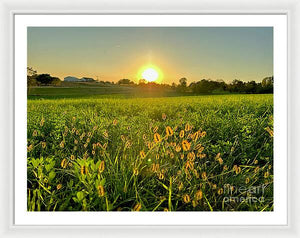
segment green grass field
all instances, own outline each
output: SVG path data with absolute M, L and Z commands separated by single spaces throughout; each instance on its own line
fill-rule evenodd
M 62 85 L 58 86 L 45 86 L 31 87 L 28 91 L 28 99 L 47 99 L 70 98 L 120 98 L 153 97 L 163 97 L 186 96 L 190 96 L 193 94 L 191 92 L 185 93 L 180 93 L 170 89 L 156 88 L 146 88 L 133 86 L 117 85 L 118 84 L 104 86 L 98 83 L 80 83 L 62 82 Z M 226 94 L 229 92 L 221 91 L 216 91 L 215 94 Z
M 140 98 L 114 98 L 110 96 L 100 98 L 91 94 L 89 98 L 71 97 L 77 89 L 71 89 L 70 98 L 49 99 L 49 88 L 42 101 L 40 91 L 28 99 L 28 201 L 28 211 L 185 211 L 273 211 L 273 95 L 226 95 Z
M 31 99 L 45 97 L 51 98 L 56 97 L 66 98 L 75 97 L 87 97 L 89 96 L 94 97 L 98 95 L 106 95 L 125 94 L 129 94 L 134 93 L 134 89 L 129 87 L 120 86 L 116 86 L 110 87 L 112 86 L 103 87 L 95 86 L 69 87 L 52 87 L 46 86 L 48 87 L 37 87 L 31 88 L 29 94 L 29 98 L 33 98 Z

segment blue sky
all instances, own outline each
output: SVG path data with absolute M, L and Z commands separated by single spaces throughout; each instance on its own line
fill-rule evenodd
M 150 64 L 160 69 L 163 76 L 163 83 L 178 82 L 179 78 L 186 77 L 189 82 L 204 79 L 222 79 L 227 82 L 237 79 L 245 81 L 255 80 L 260 81 L 265 77 L 273 75 L 273 28 L 268 27 L 151 27 L 28 27 L 28 64 L 40 73 L 49 73 L 62 79 L 67 76 L 85 77 L 91 77 L 106 81 L 117 81 L 122 78 L 128 78 L 134 81 L 140 79 L 138 73 L 140 69 Z

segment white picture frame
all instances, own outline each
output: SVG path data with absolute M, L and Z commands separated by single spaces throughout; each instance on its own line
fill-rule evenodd
M 287 225 L 287 168 L 287 147 L 287 123 L 285 115 L 287 114 L 287 97 L 286 93 L 287 81 L 287 19 L 286 15 L 204 15 L 100 15 L 28 15 L 16 14 L 14 18 L 14 41 L 15 53 L 14 57 L 15 87 L 15 132 L 15 144 L 20 146 L 15 147 L 14 172 L 14 198 L 15 202 L 14 225 L 18 226 L 24 225 L 114 225 L 200 225 Z M 26 74 L 25 70 L 27 66 L 27 54 L 26 50 L 27 28 L 36 26 L 41 27 L 55 26 L 82 27 L 88 26 L 105 27 L 135 27 L 139 26 L 146 27 L 175 27 L 179 26 L 184 27 L 238 27 L 272 27 L 274 40 L 273 60 L 274 64 L 274 77 L 281 79 L 274 82 L 274 146 L 274 212 L 248 212 L 244 213 L 234 212 L 188 212 L 158 213 L 144 212 L 140 213 L 88 212 L 75 212 L 71 214 L 67 212 L 27 212 L 26 198 L 27 194 L 27 174 L 26 165 L 27 149 L 26 145 L 27 137 L 27 127 L 26 123 L 27 115 Z
M 115 235 L 119 236 L 129 229 L 131 234 L 133 228 L 138 236 L 168 235 L 173 236 L 192 235 L 196 236 L 200 232 L 207 235 L 215 237 L 233 235 L 265 236 L 271 232 L 275 236 L 297 237 L 299 234 L 297 227 L 297 214 L 298 208 L 296 199 L 299 194 L 299 189 L 296 182 L 299 181 L 299 175 L 295 174 L 298 163 L 295 159 L 298 151 L 296 144 L 300 127 L 296 127 L 296 116 L 299 116 L 299 110 L 296 109 L 295 101 L 299 84 L 295 80 L 299 73 L 296 69 L 296 63 L 299 58 L 299 49 L 296 40 L 299 39 L 299 30 L 296 29 L 296 23 L 300 23 L 296 16 L 300 9 L 296 1 L 276 1 L 279 7 L 276 9 L 268 9 L 264 4 L 256 2 L 250 4 L 243 9 L 237 9 L 236 5 L 238 1 L 225 1 L 228 5 L 225 7 L 221 1 L 217 1 L 219 10 L 211 3 L 206 5 L 206 10 L 201 9 L 201 5 L 193 3 L 188 3 L 189 7 L 184 10 L 180 10 L 183 6 L 179 2 L 175 1 L 174 9 L 166 11 L 165 7 L 170 6 L 171 2 L 165 5 L 161 3 L 155 10 L 149 2 L 143 4 L 132 1 L 125 9 L 119 1 L 113 1 L 108 7 L 103 3 L 91 2 L 84 5 L 90 9 L 82 10 L 79 8 L 68 12 L 61 2 L 54 2 L 52 8 L 46 5 L 50 3 L 46 1 L 41 5 L 37 4 L 37 6 L 46 9 L 43 11 L 34 7 L 33 3 L 28 2 L 29 10 L 26 10 L 23 1 L 1 1 L 3 23 L 2 34 L 3 56 L 4 68 L 2 78 L 10 78 L 6 81 L 2 80 L 2 86 L 4 99 L 2 101 L 8 100 L 9 104 L 3 105 L 3 118 L 1 117 L 2 126 L 6 125 L 3 129 L 3 135 L 10 135 L 3 138 L 2 146 L 5 146 L 6 152 L 2 157 L 2 163 L 8 165 L 9 169 L 1 168 L 3 177 L 9 178 L 9 183 L 2 178 L 1 183 L 2 191 L 9 191 L 9 197 L 4 192 L 1 196 L 1 203 L 4 210 L 0 216 L 2 237 L 8 235 L 22 236 L 26 235 L 35 236 L 39 235 L 46 236 L 54 235 L 61 236 L 70 235 L 75 237 L 81 235 L 78 229 L 83 229 L 91 235 L 95 236 L 101 232 L 106 235 Z M 289 143 L 288 150 L 288 172 L 289 185 L 288 202 L 289 206 L 288 215 L 288 224 L 279 226 L 219 226 L 215 227 L 207 226 L 197 226 L 189 227 L 185 226 L 175 227 L 158 226 L 152 227 L 143 226 L 126 228 L 122 226 L 115 227 L 107 226 L 103 227 L 77 226 L 53 226 L 54 230 L 50 232 L 45 231 L 50 226 L 15 226 L 13 222 L 13 188 L 14 186 L 12 172 L 14 165 L 13 158 L 14 154 L 13 149 L 13 134 L 14 130 L 13 125 L 14 91 L 13 54 L 14 50 L 13 43 L 13 19 L 16 14 L 42 14 L 40 13 L 53 14 L 131 14 L 180 14 L 261 14 L 287 14 L 289 23 L 288 48 L 288 107 L 289 111 L 288 118 L 288 139 Z M 229 7 L 231 7 L 237 10 L 230 10 Z M 71 1 L 64 1 L 70 4 Z M 264 1 L 265 4 L 271 1 Z M 11 61 L 6 61 L 8 57 Z M 97 11 L 94 9 L 102 9 Z

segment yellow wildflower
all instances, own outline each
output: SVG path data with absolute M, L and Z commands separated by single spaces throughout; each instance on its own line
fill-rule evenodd
M 88 170 L 87 166 L 83 166 L 85 165 L 81 166 L 81 174 L 84 175 L 84 174 L 87 175 L 88 174 Z
M 105 195 L 105 191 L 103 186 L 101 185 L 100 184 L 97 188 L 98 192 L 98 194 L 101 198 L 102 197 Z
M 105 131 L 104 130 L 103 135 L 107 140 L 108 136 L 109 136 L 107 131 Z
M 199 133 L 201 132 L 198 131 L 194 133 L 193 138 L 194 141 L 197 141 L 199 137 Z
M 201 137 L 205 137 L 206 136 L 206 132 L 204 130 L 201 134 Z
M 201 148 L 205 149 L 204 148 L 204 146 L 203 148 L 201 143 L 200 143 L 195 146 L 195 150 L 199 150 Z M 202 152 L 201 150 L 200 152 Z
M 184 130 L 181 130 L 179 136 L 181 138 L 183 138 L 185 133 Z
M 180 152 L 181 150 L 181 148 L 179 144 L 178 144 L 175 149 L 177 151 L 175 152 Z
M 45 121 L 43 117 L 42 118 L 40 122 L 40 126 L 43 126 Z
M 141 207 L 141 203 L 138 203 L 134 206 L 133 211 L 140 211 Z
M 190 150 L 190 144 L 187 140 L 183 140 L 182 143 L 182 147 L 184 151 L 186 151 Z
M 190 196 L 187 194 L 186 193 L 183 197 L 184 204 L 185 203 L 189 203 L 190 201 Z
M 155 133 L 154 136 L 154 141 L 157 143 L 161 141 L 161 138 L 159 134 L 157 133 Z
M 203 194 L 202 190 L 198 190 L 195 195 L 196 200 L 201 200 L 203 196 Z
M 57 190 L 60 190 L 62 188 L 62 184 L 58 184 L 57 186 Z
M 173 135 L 173 131 L 171 127 L 169 126 L 167 126 L 166 129 L 166 135 L 168 136 L 172 136 Z
M 149 169 L 153 172 L 156 172 L 155 168 L 155 164 L 154 162 L 151 166 L 151 169 Z
M 195 160 L 195 153 L 193 152 L 189 152 L 187 156 L 187 159 L 193 161 Z
M 101 161 L 98 168 L 98 172 L 101 173 L 103 172 L 105 168 L 105 164 L 104 160 L 102 161 Z
M 66 168 L 67 166 L 67 160 L 65 159 L 64 158 L 61 162 L 61 166 L 62 168 Z
M 273 130 L 268 127 L 264 129 L 269 133 L 269 134 L 272 138 L 274 136 L 274 134 Z
M 65 145 L 64 141 L 61 141 L 60 146 L 62 148 L 64 148 L 64 144 Z
M 135 168 L 133 169 L 133 173 L 136 177 L 139 173 L 139 172 L 137 168 Z
M 190 131 L 191 130 L 191 126 L 187 123 L 185 126 L 185 131 Z
M 160 167 L 159 163 L 158 165 L 157 163 L 155 166 L 155 171 L 158 172 Z
M 104 143 L 102 147 L 104 150 L 106 149 L 108 144 L 106 143 Z
M 179 191 L 181 191 L 182 190 L 184 185 L 183 184 L 181 181 L 178 186 Z
M 140 151 L 140 155 L 142 159 L 146 157 L 146 155 L 144 151 Z
M 269 172 L 267 170 L 264 174 L 264 178 L 268 178 L 269 176 Z

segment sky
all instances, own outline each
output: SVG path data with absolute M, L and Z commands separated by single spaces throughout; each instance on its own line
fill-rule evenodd
M 116 81 L 126 78 L 136 82 L 141 78 L 140 73 L 141 69 L 152 66 L 159 71 L 161 83 L 178 83 L 179 79 L 183 77 L 187 78 L 188 82 L 198 81 L 205 78 L 215 80 L 221 79 L 227 82 L 237 79 L 244 81 L 254 80 L 260 82 L 264 77 L 273 76 L 273 27 L 268 27 L 28 27 L 27 36 L 27 65 L 37 70 L 39 74 L 48 73 L 63 80 L 66 76 L 89 77 L 105 81 Z

